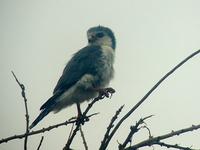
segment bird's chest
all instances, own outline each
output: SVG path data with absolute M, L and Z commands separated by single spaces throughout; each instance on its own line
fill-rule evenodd
M 113 49 L 107 46 L 102 46 L 102 54 L 100 59 L 100 63 L 98 69 L 98 73 L 100 80 L 100 86 L 104 86 L 108 85 L 111 79 L 113 78 L 114 74 L 113 64 L 114 62 L 114 53 Z

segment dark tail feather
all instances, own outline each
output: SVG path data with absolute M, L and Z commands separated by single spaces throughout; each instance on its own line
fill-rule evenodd
M 52 110 L 47 108 L 43 110 L 42 111 L 39 115 L 34 121 L 29 128 L 30 129 L 31 129 L 39 123 L 39 122 Z

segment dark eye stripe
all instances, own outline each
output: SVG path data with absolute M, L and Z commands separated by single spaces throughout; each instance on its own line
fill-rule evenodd
M 97 37 L 102 38 L 104 35 L 104 33 L 100 32 L 96 34 Z

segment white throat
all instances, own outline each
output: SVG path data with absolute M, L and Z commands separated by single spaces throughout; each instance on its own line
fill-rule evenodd
M 89 43 L 89 45 L 94 45 L 105 46 L 112 47 L 112 40 L 107 36 L 104 37 L 97 40 L 92 43 Z

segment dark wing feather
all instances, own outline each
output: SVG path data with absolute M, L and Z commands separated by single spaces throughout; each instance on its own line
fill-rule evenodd
M 72 86 L 85 74 L 90 74 L 95 75 L 96 73 L 96 63 L 94 63 L 94 59 L 97 63 L 100 58 L 102 53 L 101 48 L 100 46 L 88 46 L 75 53 L 74 55 L 68 63 L 65 68 L 62 75 L 57 83 L 56 87 L 54 89 L 53 94 L 56 95 L 59 93 L 59 96 L 63 92 L 67 90 Z M 47 102 L 42 105 L 40 109 L 43 109 L 55 103 L 55 98 L 53 98 L 54 96 L 47 101 Z
M 55 88 L 53 93 L 55 93 L 58 91 L 64 91 L 68 89 L 78 81 L 83 75 L 87 73 L 91 74 L 95 74 L 96 72 L 96 65 L 94 62 L 95 59 L 96 61 L 101 58 L 100 57 L 102 53 L 100 49 L 100 46 L 87 46 L 76 53 L 68 63 L 65 68 L 62 75 L 59 80 Z
M 52 106 L 56 104 L 56 99 L 63 93 L 60 91 L 56 93 L 45 102 L 40 108 L 40 110 L 47 109 L 45 108 L 50 108 Z

